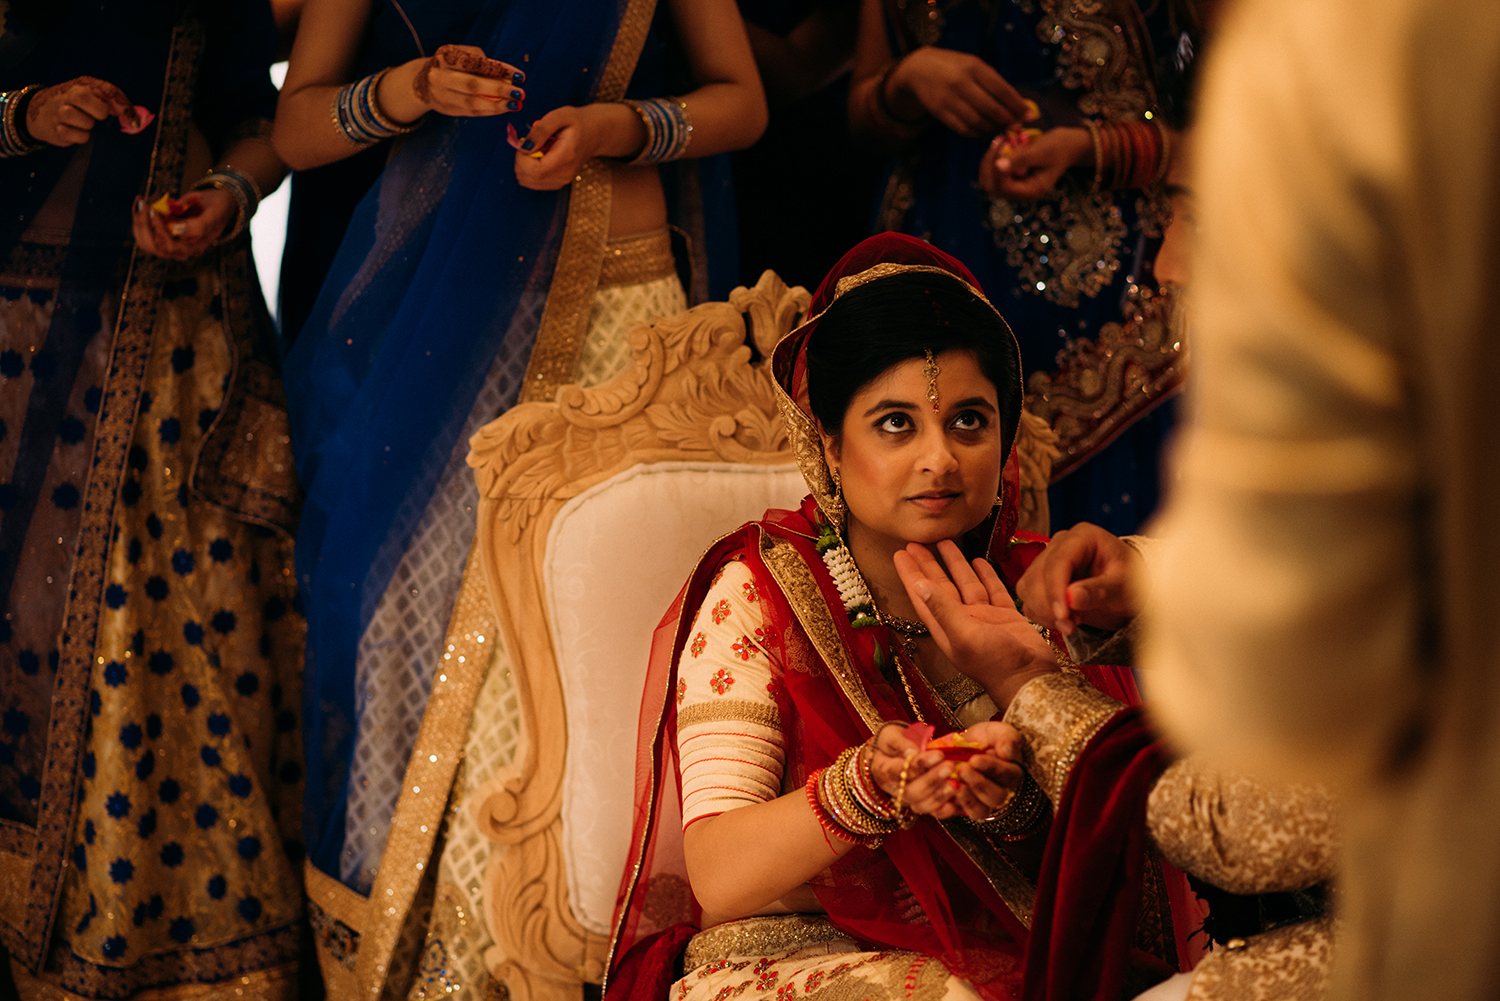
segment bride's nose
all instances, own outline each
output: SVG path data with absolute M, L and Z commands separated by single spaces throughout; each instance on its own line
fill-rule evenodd
M 921 440 L 921 447 L 918 460 L 918 467 L 922 472 L 939 476 L 954 472 L 958 467 L 958 460 L 945 429 L 941 425 L 924 430 Z

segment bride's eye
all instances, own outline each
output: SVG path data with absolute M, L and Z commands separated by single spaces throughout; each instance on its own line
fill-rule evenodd
M 962 410 L 954 418 L 951 425 L 955 430 L 970 431 L 976 431 L 981 430 L 987 426 L 989 422 L 985 415 L 976 410 Z
M 899 433 L 911 430 L 913 426 L 912 418 L 906 413 L 898 411 L 887 414 L 878 419 L 876 426 L 877 430 L 888 433 Z

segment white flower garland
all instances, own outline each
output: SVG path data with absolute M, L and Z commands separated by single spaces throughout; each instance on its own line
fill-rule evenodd
M 823 553 L 822 558 L 832 577 L 846 610 L 851 612 L 863 606 L 873 606 L 873 599 L 847 548 L 842 543 L 829 548 Z

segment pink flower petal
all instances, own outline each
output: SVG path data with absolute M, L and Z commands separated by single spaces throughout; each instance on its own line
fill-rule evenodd
M 143 106 L 134 106 L 133 111 L 135 121 L 131 122 L 130 112 L 121 113 L 118 117 L 121 131 L 127 134 L 137 134 L 144 130 L 154 120 L 155 116 L 149 109 Z
M 936 729 L 931 724 L 923 723 L 912 723 L 905 730 L 903 735 L 917 745 L 919 753 L 925 750 Z

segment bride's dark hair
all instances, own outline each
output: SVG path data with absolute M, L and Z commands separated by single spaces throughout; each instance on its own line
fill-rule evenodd
M 818 320 L 806 350 L 809 405 L 825 432 L 839 434 L 851 398 L 893 365 L 931 352 L 936 355 L 948 350 L 972 351 L 982 371 L 996 386 L 1006 451 L 1014 436 L 1019 415 L 1021 386 L 1017 351 L 1012 333 L 994 309 L 956 278 L 924 271 L 899 274 L 874 280 L 839 297 Z

